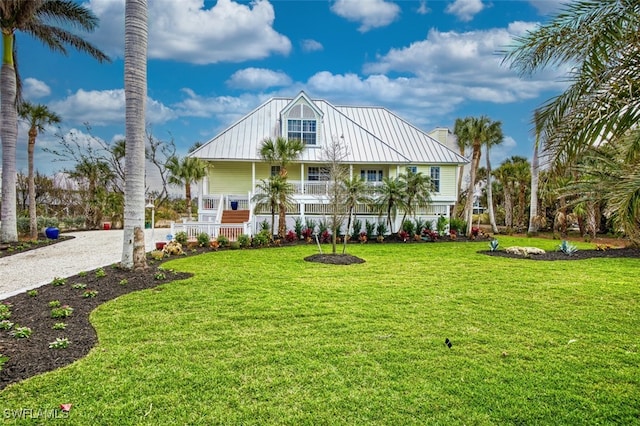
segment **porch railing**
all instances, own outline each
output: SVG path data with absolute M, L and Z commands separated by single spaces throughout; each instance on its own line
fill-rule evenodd
M 229 241 L 236 241 L 241 234 L 252 235 L 250 223 L 246 222 L 242 224 L 223 224 L 207 222 L 185 222 L 187 223 L 171 222 L 171 235 L 175 236 L 179 232 L 186 232 L 188 240 L 196 240 L 199 234 L 204 232 L 209 234 L 211 240 L 215 240 L 221 235 L 229 239 Z

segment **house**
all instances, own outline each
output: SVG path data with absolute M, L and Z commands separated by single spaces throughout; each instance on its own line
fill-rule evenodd
M 430 176 L 433 187 L 432 204 L 416 212 L 422 219 L 435 221 L 439 216 L 449 217 L 449 213 L 456 200 L 458 169 L 469 161 L 442 143 L 383 107 L 335 106 L 325 100 L 312 99 L 303 91 L 293 98 L 271 98 L 190 154 L 209 163 L 207 175 L 201 183 L 198 199 L 198 223 L 180 229 L 205 230 L 215 237 L 224 224 L 237 223 L 238 232 L 253 234 L 264 220 L 270 223 L 271 212 L 255 212 L 251 200 L 260 181 L 279 171 L 277 166 L 264 162 L 259 155 L 260 146 L 266 138 L 298 138 L 307 145 L 297 162 L 288 166 L 288 180 L 295 188 L 295 207 L 287 211 L 287 229 L 293 229 L 295 219 L 319 221 L 325 219 L 328 212 L 325 147 L 337 140 L 347 148 L 345 162 L 352 176 L 359 176 L 371 186 L 379 185 L 384 177 L 395 177 L 409 169 Z M 379 221 L 379 214 L 369 206 L 360 206 L 356 213 L 360 220 Z M 447 129 L 435 129 L 433 135 L 451 135 Z M 402 214 L 397 214 L 397 223 L 401 220 Z

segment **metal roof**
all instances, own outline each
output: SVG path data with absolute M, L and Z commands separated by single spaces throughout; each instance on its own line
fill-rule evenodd
M 294 101 L 304 98 L 324 115 L 317 122 L 317 146 L 308 146 L 301 155 L 300 161 L 307 163 L 326 163 L 322 147 L 337 138 L 344 142 L 347 147 L 347 156 L 344 161 L 350 163 L 419 164 L 464 164 L 468 161 L 427 134 L 386 109 L 379 107 L 334 106 L 324 100 L 311 100 L 303 92 L 295 98 L 271 98 L 190 154 L 191 156 L 209 160 L 260 161 L 259 149 L 264 139 L 281 136 L 280 114 Z

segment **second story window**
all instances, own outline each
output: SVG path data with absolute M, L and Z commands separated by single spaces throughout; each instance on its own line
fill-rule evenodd
M 382 181 L 383 175 L 383 171 L 381 170 L 374 170 L 370 169 L 368 170 L 362 169 L 361 172 L 361 179 L 367 182 L 378 182 Z
M 296 139 L 300 140 L 306 145 L 316 145 L 316 120 L 296 119 L 289 119 L 287 123 L 288 123 L 288 131 L 287 136 L 289 140 Z
M 440 192 L 440 167 L 431 167 L 430 170 L 430 175 L 432 188 L 433 192 L 437 192 L 436 193 Z

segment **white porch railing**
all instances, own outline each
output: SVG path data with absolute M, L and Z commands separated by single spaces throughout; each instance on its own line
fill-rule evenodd
M 196 240 L 198 235 L 203 232 L 209 234 L 211 240 L 215 240 L 221 235 L 225 236 L 231 241 L 236 241 L 240 235 L 244 234 L 248 235 L 252 235 L 250 222 L 246 222 L 242 224 L 223 224 L 208 222 L 189 222 L 181 223 L 171 222 L 171 235 L 175 236 L 179 232 L 186 232 L 188 240 Z

